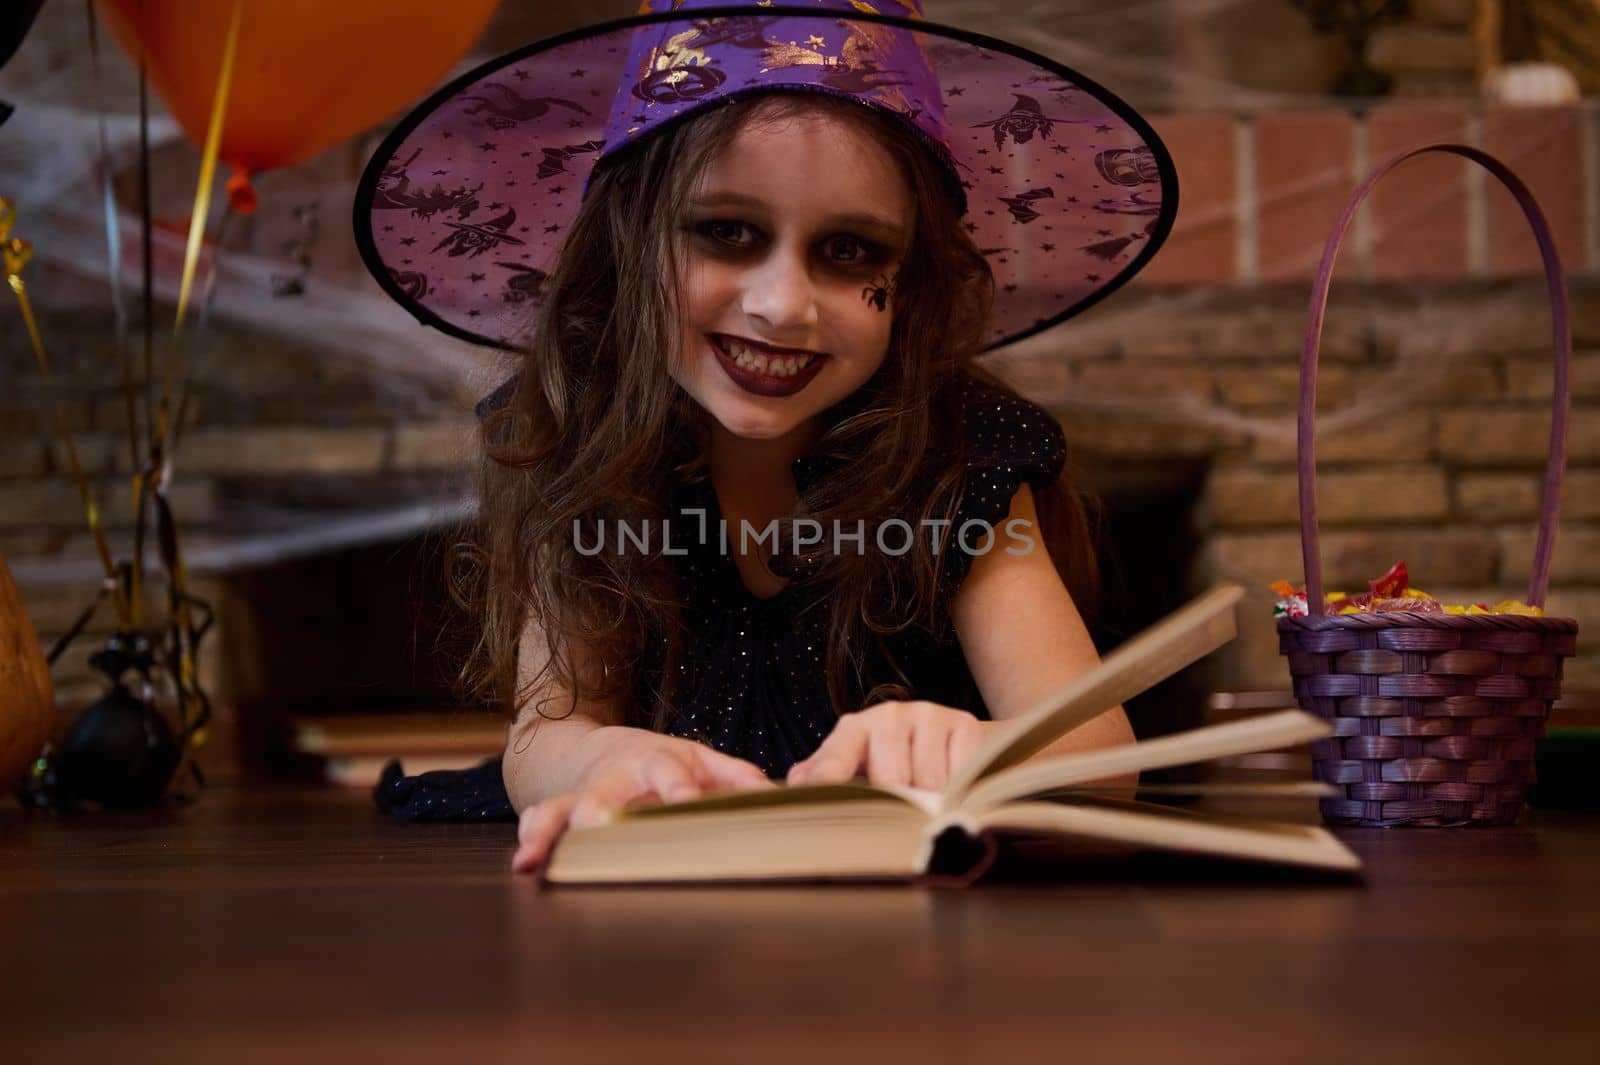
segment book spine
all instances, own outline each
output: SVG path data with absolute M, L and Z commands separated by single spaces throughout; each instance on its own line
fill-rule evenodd
M 923 873 L 912 879 L 918 886 L 943 889 L 967 887 L 985 875 L 994 864 L 999 852 L 999 842 L 994 832 L 983 828 L 975 834 L 963 828 L 951 825 L 945 827 L 932 839 Z

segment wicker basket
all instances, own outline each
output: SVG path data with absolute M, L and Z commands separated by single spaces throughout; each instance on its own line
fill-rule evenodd
M 1575 652 L 1577 622 L 1571 618 L 1403 613 L 1326 615 L 1315 494 L 1314 409 L 1320 335 L 1335 257 L 1346 229 L 1367 192 L 1385 173 L 1411 157 L 1428 152 L 1450 152 L 1482 165 L 1511 190 L 1535 232 L 1544 263 L 1552 311 L 1555 344 L 1554 409 L 1539 529 L 1527 603 L 1543 607 L 1547 587 L 1565 457 L 1570 400 L 1571 337 L 1564 276 L 1544 217 L 1525 185 L 1497 159 L 1469 146 L 1439 143 L 1404 152 L 1378 167 L 1352 195 L 1325 247 L 1312 295 L 1302 359 L 1298 433 L 1301 530 L 1309 617 L 1280 617 L 1277 628 L 1300 706 L 1332 722 L 1335 735 L 1312 745 L 1316 777 L 1337 787 L 1340 796 L 1321 801 L 1322 816 L 1330 824 L 1377 826 L 1507 825 L 1516 822 L 1534 774 L 1534 748 L 1560 690 L 1563 660 Z

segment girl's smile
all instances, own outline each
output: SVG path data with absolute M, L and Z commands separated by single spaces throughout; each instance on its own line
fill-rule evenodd
M 813 380 L 820 371 L 827 356 L 822 353 L 799 349 L 781 348 L 749 339 L 722 334 L 711 334 L 707 339 L 722 368 L 735 384 L 753 394 L 767 396 L 787 396 L 797 393 Z

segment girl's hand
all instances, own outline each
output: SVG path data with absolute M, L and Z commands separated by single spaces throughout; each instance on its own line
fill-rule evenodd
M 816 784 L 848 781 L 863 771 L 872 784 L 938 789 L 945 785 L 951 770 L 986 740 L 992 723 L 982 721 L 969 712 L 926 701 L 890 701 L 840 716 L 838 723 L 817 751 L 791 768 L 786 778 L 788 784 Z
M 550 797 L 523 810 L 518 829 L 519 846 L 512 860 L 513 872 L 531 872 L 545 861 L 559 836 L 567 826 L 584 827 L 604 822 L 610 812 L 625 806 L 684 801 L 708 792 L 768 788 L 775 786 L 755 764 L 721 753 L 706 745 L 681 738 L 652 735 L 602 754 L 586 769 L 574 791 Z

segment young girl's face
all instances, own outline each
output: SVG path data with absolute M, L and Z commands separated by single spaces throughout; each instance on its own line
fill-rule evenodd
M 802 427 L 866 382 L 885 359 L 895 305 L 894 284 L 911 235 L 912 196 L 894 159 L 862 129 L 823 110 L 763 119 L 759 109 L 706 169 L 692 195 L 680 232 L 686 314 L 673 376 L 728 432 L 745 439 L 776 439 Z

